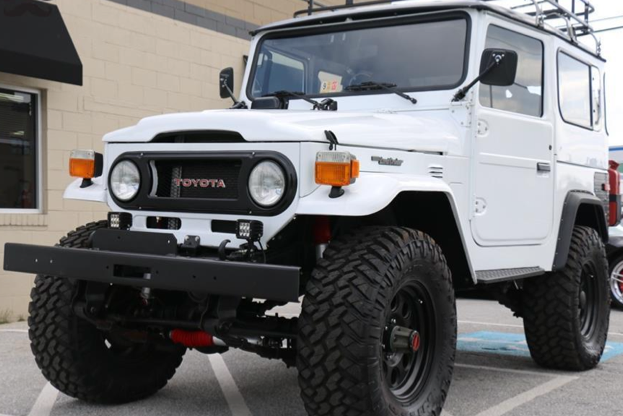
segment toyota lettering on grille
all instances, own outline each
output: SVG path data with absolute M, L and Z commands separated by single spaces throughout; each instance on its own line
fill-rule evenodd
M 181 186 L 187 188 L 192 188 L 190 187 L 199 188 L 226 188 L 226 185 L 223 179 L 185 179 L 175 178 L 174 182 L 176 186 Z

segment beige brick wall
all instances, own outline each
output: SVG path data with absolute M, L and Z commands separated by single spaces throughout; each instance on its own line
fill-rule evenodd
M 106 207 L 100 204 L 62 200 L 63 191 L 71 179 L 67 173 L 69 151 L 75 148 L 93 148 L 101 152 L 104 148 L 100 138 L 107 132 L 134 124 L 142 117 L 164 113 L 228 107 L 229 102 L 218 98 L 217 80 L 220 68 L 233 66 L 240 81 L 243 68 L 243 55 L 248 53 L 248 42 L 243 40 L 104 0 L 56 0 L 84 65 L 84 83 L 82 87 L 0 73 L 0 84 L 38 89 L 42 95 L 42 127 L 44 175 L 44 213 L 40 215 L 0 214 L 0 265 L 3 261 L 4 242 L 13 242 L 52 245 L 68 231 L 84 223 L 105 217 Z M 29 292 L 34 278 L 26 275 L 10 274 L 0 270 L 0 321 L 8 310 L 13 319 L 26 316 Z M 253 6 L 250 1 L 228 1 L 215 2 L 231 4 L 237 10 Z
M 186 2 L 197 6 L 253 23 L 258 25 L 262 25 L 281 20 L 292 18 L 295 11 L 306 9 L 307 5 L 305 1 L 299 0 L 194 0 L 186 0 Z M 344 4 L 345 0 L 320 0 L 321 5 L 333 5 Z

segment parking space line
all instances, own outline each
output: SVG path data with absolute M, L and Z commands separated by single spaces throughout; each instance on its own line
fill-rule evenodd
M 559 372 L 548 370 L 539 371 L 516 369 L 498 367 L 464 364 L 460 364 L 456 363 L 454 367 L 461 368 L 478 370 L 487 371 L 502 372 L 523 375 L 558 377 L 562 374 L 564 374 L 563 372 Z M 580 377 L 566 376 L 574 379 L 578 379 Z
M 477 416 L 502 416 L 517 408 L 539 397 L 547 394 L 569 383 L 578 379 L 577 377 L 563 376 L 558 376 L 556 378 L 518 395 L 486 410 L 478 414 Z
M 31 410 L 28 416 L 49 416 L 56 401 L 59 393 L 60 392 L 49 383 L 47 383 L 41 392 Z
M 488 322 L 471 321 L 459 320 L 458 322 L 459 324 L 474 325 L 485 326 L 498 327 L 519 328 L 523 329 L 524 327 L 523 325 L 515 324 L 504 324 Z M 616 336 L 623 337 L 623 333 L 609 332 L 608 335 L 611 336 Z
M 0 329 L 0 333 L 28 333 L 28 330 L 16 329 Z M 2 416 L 1 414 L 0 416 Z
M 519 328 L 523 329 L 523 325 L 513 324 L 505 324 L 495 323 L 485 322 L 471 321 L 459 320 L 458 323 L 461 324 L 475 325 L 486 326 L 508 327 L 513 328 Z
M 210 354 L 208 357 L 213 369 L 215 375 L 231 411 L 232 416 L 253 416 L 246 404 L 243 397 L 238 388 L 222 357 L 217 354 Z

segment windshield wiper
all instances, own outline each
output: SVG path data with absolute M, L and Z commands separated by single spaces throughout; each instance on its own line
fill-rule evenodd
M 346 87 L 345 90 L 350 91 L 359 91 L 380 90 L 384 90 L 395 94 L 409 101 L 413 104 L 417 104 L 417 99 L 414 98 L 396 89 L 397 85 L 392 83 L 383 83 L 371 81 L 361 82 L 363 83 L 351 85 Z
M 263 95 L 263 97 L 268 97 L 273 96 L 279 98 L 292 97 L 301 99 L 313 105 L 313 110 L 333 111 L 337 111 L 337 102 L 334 100 L 329 98 L 324 100 L 320 102 L 307 97 L 304 92 L 298 92 L 283 90 L 275 91 L 275 92 Z

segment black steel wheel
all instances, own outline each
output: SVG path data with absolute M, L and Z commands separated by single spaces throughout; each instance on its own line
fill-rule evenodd
M 598 365 L 605 347 L 609 325 L 610 307 L 610 283 L 604 245 L 595 229 L 578 225 L 573 232 L 567 265 L 559 271 L 527 280 L 524 285 L 523 306 L 525 334 L 532 357 L 541 366 L 563 370 L 582 371 L 591 369 Z
M 299 326 L 297 365 L 302 398 L 309 416 L 375 416 L 440 414 L 451 383 L 455 355 L 457 331 L 456 310 L 451 275 L 441 250 L 429 236 L 411 229 L 392 227 L 367 227 L 342 236 L 331 243 L 307 285 Z
M 588 263 L 583 266 L 580 278 L 579 292 L 578 296 L 579 300 L 578 304 L 581 333 L 586 339 L 590 339 L 597 326 L 597 320 L 599 317 L 598 311 L 599 295 L 599 291 L 597 279 L 595 278 L 596 274 L 595 265 L 592 263 Z
M 436 335 L 436 322 L 432 299 L 425 286 L 413 281 L 402 286 L 391 301 L 389 315 L 386 322 L 382 355 L 384 380 L 386 386 L 399 402 L 407 405 L 420 395 L 427 382 L 432 366 Z M 414 331 L 417 337 L 417 349 L 412 345 L 407 345 L 412 348 L 396 351 L 391 348 L 391 338 L 393 330 L 397 326 Z

